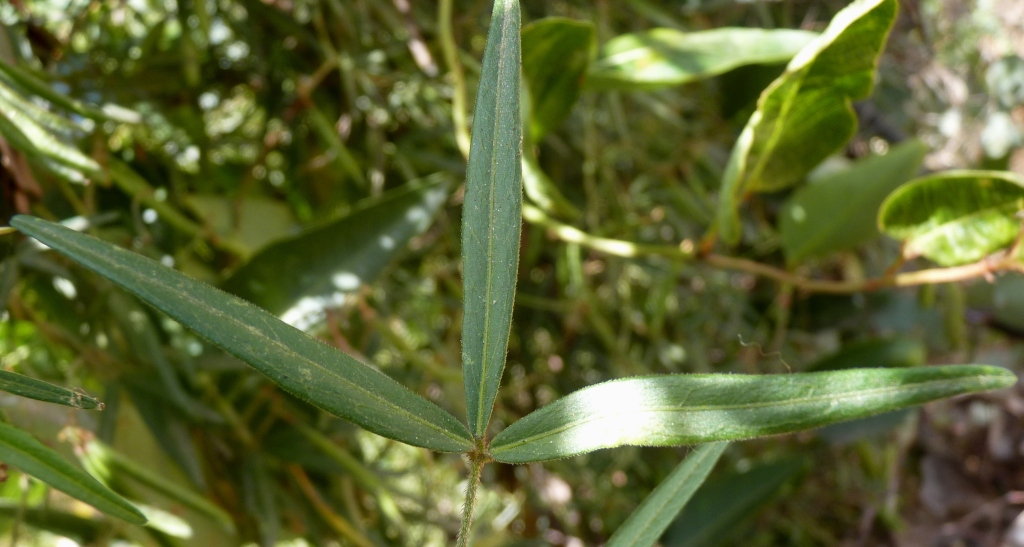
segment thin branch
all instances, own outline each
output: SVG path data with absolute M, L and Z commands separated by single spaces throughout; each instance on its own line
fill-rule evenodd
M 784 269 L 744 258 L 713 254 L 697 254 L 692 240 L 684 240 L 679 246 L 639 244 L 620 240 L 597 237 L 552 219 L 535 207 L 523 204 L 523 216 L 525 220 L 546 228 L 559 239 L 612 255 L 630 258 L 645 256 L 660 256 L 676 260 L 701 262 L 717 268 L 743 272 L 791 285 L 798 291 L 833 294 L 847 294 L 872 291 L 892 287 L 905 287 L 954 282 L 990 276 L 1000 271 L 1024 271 L 1024 263 L 1019 260 L 1014 249 L 1001 252 L 974 263 L 953 267 L 928 269 L 899 273 L 891 272 L 881 277 L 862 280 L 846 281 L 818 280 L 798 275 Z
M 469 460 L 470 475 L 468 479 L 462 518 L 458 535 L 456 547 L 468 547 L 470 543 L 473 519 L 473 515 L 475 508 L 478 488 L 483 468 L 488 458 L 485 454 L 480 451 L 475 451 L 468 454 Z

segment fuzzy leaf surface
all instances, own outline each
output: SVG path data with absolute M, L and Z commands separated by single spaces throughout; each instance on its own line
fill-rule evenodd
M 522 187 L 521 177 L 522 123 L 520 116 L 520 9 L 516 0 L 496 0 L 484 56 L 473 124 L 462 223 L 462 251 L 464 286 L 464 314 L 462 344 L 462 360 L 469 429 L 475 436 L 482 437 L 485 433 L 504 367 L 512 316 L 521 225 Z

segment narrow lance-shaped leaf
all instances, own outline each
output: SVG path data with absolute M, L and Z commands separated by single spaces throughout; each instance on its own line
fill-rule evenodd
M 677 466 L 641 504 L 620 527 L 609 540 L 605 547 L 652 547 L 704 481 L 725 449 L 728 443 L 721 442 L 700 446 Z
M 277 241 L 260 251 L 225 282 L 224 289 L 266 309 L 293 325 L 300 326 L 320 321 L 326 307 L 335 305 L 341 296 L 374 281 L 389 263 L 406 248 L 408 241 L 428 228 L 447 196 L 449 178 L 436 174 L 421 181 L 415 181 L 371 201 L 359 204 L 354 211 L 342 217 L 308 229 L 297 235 Z
M 944 266 L 953 266 L 978 260 L 1012 242 L 1021 231 L 1021 222 L 1014 214 L 1024 209 L 1024 177 L 1011 172 L 989 171 L 950 171 L 915 179 L 896 190 L 885 200 L 879 213 L 878 222 L 882 231 L 891 237 L 905 241 L 904 254 L 908 256 L 923 256 Z
M 562 458 L 601 449 L 627 445 L 668 446 L 742 439 L 797 431 L 893 410 L 959 394 L 1009 387 L 1016 382 L 1016 376 L 1008 370 L 978 364 L 904 369 L 856 369 L 840 371 L 781 375 L 690 374 L 641 377 L 612 381 L 585 388 L 560 399 L 515 422 L 492 440 L 490 453 L 498 462 L 521 463 Z
M 886 196 L 900 185 L 915 176 L 927 151 L 927 147 L 918 141 L 910 141 L 894 147 L 885 155 L 864 159 L 837 173 L 827 175 L 797 190 L 783 205 L 779 225 L 783 248 L 790 263 L 796 263 L 804 259 L 853 248 L 880 236 L 876 220 L 879 209 Z
M 856 117 L 851 102 L 866 97 L 872 90 L 876 63 L 895 18 L 897 7 L 897 0 L 855 0 L 835 16 L 825 32 L 801 50 L 788 65 L 786 71 L 761 94 L 757 109 L 750 118 L 733 149 L 723 177 L 717 215 L 718 233 L 727 244 L 737 244 L 740 238 L 739 203 L 748 192 L 776 191 L 797 183 L 815 166 L 846 143 L 856 130 Z
M 56 224 L 33 217 L 17 216 L 10 221 L 13 226 L 105 277 L 260 371 L 297 397 L 380 435 L 414 445 L 441 451 L 463 451 L 472 446 L 469 434 L 456 418 L 382 373 L 284 323 L 264 310 L 142 256 Z
M 482 437 L 485 433 L 504 367 L 512 316 L 521 224 L 521 145 L 522 137 L 520 113 L 520 14 L 518 2 L 514 0 L 496 0 L 484 56 L 474 118 L 462 223 L 462 253 L 465 289 L 462 357 L 469 427 L 475 436 Z
M 814 32 L 784 29 L 771 30 L 744 28 L 724 28 L 695 32 L 683 32 L 669 28 L 657 28 L 640 33 L 617 36 L 602 47 L 602 57 L 593 64 L 587 80 L 587 88 L 592 89 L 654 90 L 679 85 L 724 73 L 740 66 L 754 64 L 785 63 L 818 35 Z
M 0 461 L 12 466 L 73 497 L 91 505 L 102 512 L 134 524 L 143 524 L 147 519 L 132 504 L 115 493 L 82 470 L 66 461 L 58 454 L 27 433 L 5 423 L 0 423 Z
M 4 391 L 27 398 L 88 410 L 97 409 L 102 409 L 102 403 L 94 398 L 77 391 L 61 387 L 14 372 L 0 370 L 0 391 Z

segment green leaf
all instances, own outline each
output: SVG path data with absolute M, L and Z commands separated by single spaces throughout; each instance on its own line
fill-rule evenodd
M 414 445 L 441 451 L 463 451 L 472 446 L 469 434 L 457 419 L 380 372 L 282 322 L 262 309 L 139 255 L 48 221 L 26 216 L 15 216 L 11 225 L 105 277 L 255 368 L 297 397 L 380 435 Z
M 0 391 L 5 391 L 20 396 L 33 399 L 87 410 L 98 409 L 102 410 L 103 406 L 101 402 L 94 398 L 79 392 L 58 386 L 20 374 L 8 371 L 0 370 Z
M 522 165 L 523 189 L 527 197 L 542 210 L 550 214 L 571 219 L 579 218 L 582 213 L 570 202 L 541 168 L 533 152 L 529 150 L 524 150 Z
M 12 466 L 75 498 L 91 505 L 102 512 L 134 524 L 144 524 L 147 520 L 132 504 L 115 493 L 79 468 L 69 463 L 54 451 L 41 443 L 27 433 L 5 423 L 0 423 L 0 461 Z
M 762 93 L 756 110 L 749 120 L 732 151 L 722 182 L 717 219 L 718 233 L 727 244 L 735 245 L 740 239 L 739 203 L 748 192 L 776 191 L 797 183 L 820 162 L 843 146 L 856 130 L 856 118 L 851 102 L 866 97 L 872 89 L 876 63 L 894 21 L 897 9 L 897 0 L 855 0 L 835 16 L 824 33 L 803 48 L 789 64 L 785 72 Z
M 0 60 L 0 73 L 11 81 L 28 91 L 57 106 L 74 113 L 100 122 L 107 121 L 126 123 L 138 123 L 140 119 L 139 113 L 120 107 L 98 108 L 84 104 L 57 91 L 48 84 L 26 69 Z
M 731 473 L 708 481 L 701 487 L 661 539 L 664 547 L 710 547 L 724 543 L 739 528 L 762 506 L 771 501 L 782 487 L 801 474 L 806 465 L 805 459 L 797 457 L 755 466 L 744 472 Z
M 150 470 L 94 439 L 86 442 L 80 457 L 84 466 L 101 481 L 108 484 L 114 479 L 129 477 L 165 496 L 170 500 L 194 511 L 214 521 L 224 530 L 230 532 L 234 530 L 234 524 L 229 514 L 203 496 Z
M 1021 221 L 1013 215 L 1024 208 L 1024 177 L 1011 172 L 966 170 L 945 172 L 916 179 L 895 190 L 883 203 L 878 219 L 881 230 L 889 236 L 904 241 L 904 254 L 909 257 L 923 256 L 943 266 L 952 266 L 976 261 L 1012 242 L 1021 229 Z
M 226 196 L 211 194 L 192 194 L 184 197 L 184 203 L 196 217 L 202 219 L 204 225 L 219 238 L 234 238 L 251 253 L 262 249 L 275 241 L 292 235 L 296 226 L 289 205 L 279 200 L 261 196 Z
M 862 160 L 839 172 L 828 175 L 797 190 L 783 205 L 779 225 L 783 248 L 789 263 L 794 264 L 802 260 L 856 247 L 873 239 L 880 234 L 876 221 L 879 208 L 887 195 L 916 174 L 927 151 L 927 147 L 918 141 L 911 141 L 892 148 L 887 154 Z
M 17 519 L 22 519 L 24 523 L 34 528 L 78 540 L 82 544 L 90 545 L 94 543 L 104 528 L 104 521 L 97 519 L 85 518 L 69 512 L 62 511 L 47 507 L 22 507 L 18 500 L 0 499 L 0 521 L 13 521 Z
M 608 541 L 605 547 L 652 547 L 665 530 L 672 522 L 704 481 L 728 444 L 723 442 L 704 445 L 699 447 L 680 463 L 638 507 Z
M 518 252 L 521 224 L 521 147 L 522 135 L 520 113 L 520 9 L 516 0 L 496 0 L 484 56 L 473 124 L 462 223 L 462 250 L 464 285 L 464 311 L 462 359 L 469 428 L 478 439 L 485 433 L 504 367 L 511 321 L 518 262 Z
M 589 89 L 652 90 L 679 85 L 718 75 L 743 65 L 785 63 L 819 34 L 814 32 L 784 29 L 772 30 L 745 28 L 724 28 L 695 32 L 684 32 L 669 28 L 657 28 L 639 33 L 621 35 L 610 40 L 602 49 L 601 58 L 593 64 L 586 83 Z
M 293 237 L 282 239 L 263 249 L 233 274 L 223 285 L 224 289 L 268 310 L 294 326 L 317 321 L 326 306 L 336 305 L 342 296 L 374 281 L 391 261 L 404 250 L 409 240 L 427 229 L 448 195 L 448 178 L 439 175 L 407 184 L 376 199 L 361 203 L 350 213 L 342 217 L 308 229 Z
M 539 141 L 541 137 L 559 125 L 569 113 L 581 94 L 587 71 L 596 48 L 595 30 L 592 23 L 557 17 L 548 17 L 527 25 L 522 30 L 522 70 L 530 94 L 532 107 L 531 118 L 531 136 L 534 141 Z
M 802 430 L 906 407 L 959 394 L 1008 387 L 1016 383 L 1016 376 L 1003 368 L 975 365 L 899 369 L 865 369 L 781 375 L 692 374 L 639 377 L 606 382 L 577 391 L 530 414 L 508 427 L 493 439 L 490 451 L 495 460 L 510 463 L 522 463 L 562 458 L 600 449 L 626 445 L 669 446 L 742 439 Z

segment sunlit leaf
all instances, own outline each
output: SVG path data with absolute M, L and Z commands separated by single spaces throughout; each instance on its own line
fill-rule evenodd
M 744 65 L 782 63 L 786 62 L 818 35 L 814 32 L 783 29 L 771 30 L 747 28 L 724 28 L 694 32 L 684 32 L 669 28 L 656 28 L 644 32 L 617 36 L 603 46 L 600 59 L 593 64 L 587 82 L 588 89 L 640 89 L 649 90 L 678 85 L 714 76 Z
M 923 256 L 945 267 L 976 261 L 1010 243 L 1021 231 L 1021 220 L 1014 215 L 1024 209 L 1024 177 L 1011 172 L 989 171 L 950 171 L 916 179 L 895 190 L 883 203 L 878 219 L 881 230 L 889 236 L 904 241 L 904 255 L 909 256 Z
M 779 225 L 783 248 L 790 263 L 796 263 L 804 259 L 856 247 L 873 239 L 879 235 L 876 218 L 880 206 L 888 194 L 915 175 L 927 151 L 927 147 L 917 141 L 911 141 L 892 148 L 887 154 L 864 159 L 837 173 L 827 175 L 797 190 L 782 207 Z
M 723 442 L 699 446 L 676 467 L 641 504 L 620 527 L 609 540 L 605 547 L 652 547 L 704 481 L 728 444 Z
M 135 524 L 144 524 L 146 520 L 142 513 L 129 502 L 118 495 L 79 468 L 69 463 L 53 450 L 44 445 L 27 433 L 0 421 L 0 461 L 12 466 L 77 499 L 89 504 L 107 514 Z
M 796 457 L 755 466 L 744 472 L 736 472 L 708 480 L 697 492 L 660 540 L 665 547 L 710 547 L 724 543 L 766 504 L 772 500 L 781 488 L 799 475 L 806 468 L 806 460 Z
M 843 146 L 853 134 L 857 123 L 851 102 L 866 97 L 872 89 L 876 62 L 895 19 L 897 0 L 855 0 L 835 16 L 825 32 L 802 49 L 790 62 L 785 72 L 762 93 L 755 113 L 751 116 L 733 149 L 722 181 L 717 218 L 718 233 L 726 243 L 735 244 L 740 240 L 739 203 L 748 192 L 775 191 L 797 183 L 820 162 Z
M 102 409 L 102 402 L 81 392 L 61 387 L 20 374 L 0 369 L 0 390 L 24 397 L 82 409 Z
M 623 445 L 670 446 L 742 439 L 797 431 L 893 410 L 959 394 L 1009 387 L 1017 381 L 1009 370 L 991 366 L 963 365 L 901 369 L 856 369 L 840 371 L 778 375 L 746 375 L 700 374 L 639 377 L 607 382 L 579 390 L 532 413 L 509 426 L 492 440 L 490 452 L 497 461 L 516 463 L 550 460 Z
M 139 255 L 53 223 L 27 216 L 18 216 L 11 220 L 12 225 L 114 282 L 265 374 L 295 396 L 378 434 L 411 444 L 441 451 L 462 451 L 472 445 L 468 433 L 454 417 L 380 372 L 282 322 L 262 309 Z
M 522 28 L 522 69 L 531 99 L 531 137 L 536 141 L 563 121 L 580 96 L 588 68 L 596 46 L 595 28 L 588 22 L 556 17 L 549 17 L 534 22 Z
M 342 296 L 374 281 L 391 261 L 406 249 L 408 241 L 428 228 L 448 194 L 448 178 L 438 175 L 406 185 L 379 198 L 364 203 L 345 216 L 308 229 L 295 236 L 276 241 L 259 252 L 224 283 L 224 289 L 266 309 L 292 325 L 303 325 L 318 321 L 325 307 L 340 304 Z
M 521 145 L 522 137 L 520 113 L 520 12 L 516 0 L 496 0 L 484 58 L 474 117 L 462 223 L 462 250 L 464 285 L 464 310 L 462 359 L 469 426 L 475 436 L 482 437 L 486 429 L 505 363 L 516 281 L 521 223 Z

